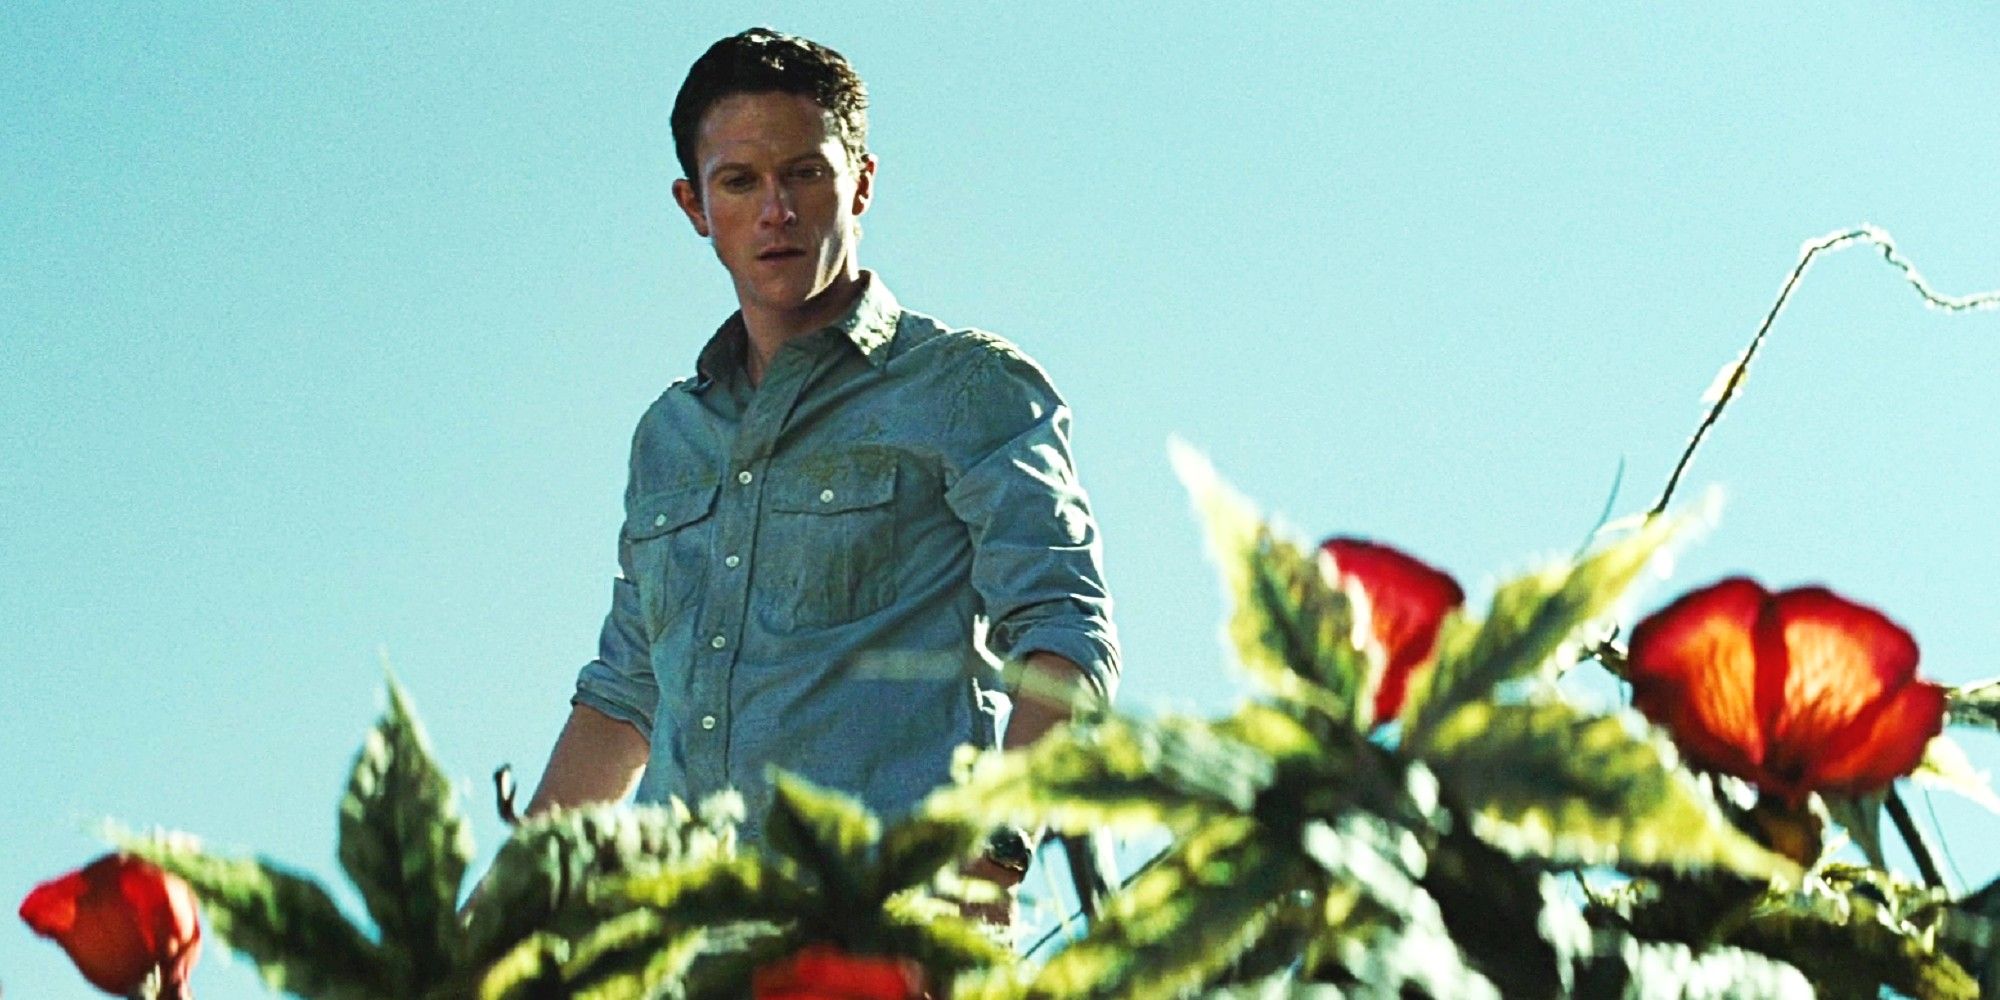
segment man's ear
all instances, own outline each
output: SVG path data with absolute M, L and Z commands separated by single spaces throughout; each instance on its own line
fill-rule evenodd
M 709 238 L 711 233 L 699 192 L 693 183 L 683 177 L 674 181 L 672 187 L 673 196 L 698 235 L 704 238 Z
M 858 216 L 865 213 L 872 198 L 873 181 L 878 165 L 878 159 L 874 154 L 869 153 L 862 156 L 856 178 L 855 192 L 851 207 L 852 214 Z

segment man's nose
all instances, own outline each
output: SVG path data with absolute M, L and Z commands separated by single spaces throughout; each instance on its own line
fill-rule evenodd
M 797 219 L 790 192 L 784 184 L 775 182 L 765 186 L 763 193 L 759 221 L 760 225 L 776 228 L 788 227 L 796 223 Z

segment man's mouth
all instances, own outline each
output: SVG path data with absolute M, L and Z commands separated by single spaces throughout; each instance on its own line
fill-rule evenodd
M 782 260 L 805 256 L 805 251 L 799 248 L 785 247 L 774 247 L 760 251 L 757 255 L 757 259 L 761 261 Z

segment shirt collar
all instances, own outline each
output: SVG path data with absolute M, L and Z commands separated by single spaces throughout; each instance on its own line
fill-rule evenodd
M 888 361 L 888 348 L 894 338 L 902 311 L 901 306 L 882 280 L 871 271 L 863 270 L 861 274 L 862 290 L 853 304 L 841 317 L 807 337 L 843 336 L 874 366 L 879 368 Z M 728 318 L 705 345 L 697 359 L 698 377 L 693 388 L 699 391 L 716 381 L 728 377 L 742 368 L 747 337 L 740 311 Z

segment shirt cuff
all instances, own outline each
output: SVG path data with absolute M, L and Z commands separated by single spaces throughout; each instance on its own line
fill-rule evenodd
M 641 703 L 635 692 L 620 690 L 628 687 L 612 668 L 601 660 L 596 660 L 585 666 L 579 676 L 571 704 L 589 707 L 607 716 L 632 725 L 650 742 L 652 738 L 654 705 Z
M 1076 664 L 1082 671 L 1086 682 L 1095 696 L 1108 704 L 1115 692 L 1120 672 L 1117 644 L 1110 634 L 1096 629 L 1044 624 L 1031 627 L 1019 637 L 1010 655 L 1017 659 L 1024 659 L 1033 652 L 1048 652 L 1062 657 Z

